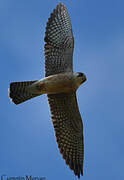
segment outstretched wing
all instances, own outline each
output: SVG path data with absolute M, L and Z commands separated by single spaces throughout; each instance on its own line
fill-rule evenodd
M 44 41 L 45 39 L 45 47 L 44 45 L 45 51 L 45 75 L 47 76 L 51 75 L 65 72 L 69 71 L 73 71 L 73 64 L 72 60 L 73 56 L 73 51 L 74 41 L 73 37 L 72 28 L 70 20 L 66 7 L 61 3 L 59 3 L 56 7 L 51 14 L 50 18 L 48 20 L 46 28 L 45 36 Z
M 65 160 L 67 165 L 71 168 L 79 178 L 81 173 L 83 176 L 83 166 L 84 152 L 83 133 L 83 126 L 81 116 L 79 111 L 77 102 L 76 95 L 75 93 L 71 94 L 62 94 L 48 95 L 48 99 L 50 107 L 51 112 L 51 116 L 55 132 L 56 138 L 60 152 Z

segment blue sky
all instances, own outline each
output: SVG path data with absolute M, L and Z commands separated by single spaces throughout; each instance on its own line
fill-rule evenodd
M 11 103 L 8 97 L 8 89 L 10 81 L 36 80 L 44 76 L 44 59 L 43 50 L 44 42 L 43 42 L 45 27 L 48 17 L 59 1 L 55 0 L 44 0 L 28 1 L 23 0 L 19 1 L 13 0 L 0 0 L 0 62 L 1 60 L 0 73 L 1 90 L 0 97 L 0 159 L 0 175 L 5 174 L 8 176 L 23 176 L 28 175 L 44 177 L 49 180 L 77 179 L 66 165 L 59 152 L 56 142 L 52 125 L 46 95 L 38 97 L 18 106 Z M 83 119 L 84 127 L 85 152 L 84 169 L 84 176 L 80 179 L 91 180 L 91 179 L 98 180 L 124 180 L 124 87 L 124 0 L 80 0 L 76 1 L 63 0 L 67 8 L 70 15 L 75 39 L 74 60 L 74 70 L 84 72 L 87 76 L 87 82 L 79 88 L 77 95 L 80 111 Z

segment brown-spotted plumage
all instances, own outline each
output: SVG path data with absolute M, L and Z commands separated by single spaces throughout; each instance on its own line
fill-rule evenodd
M 63 3 L 59 3 L 56 7 L 51 14 L 46 26 L 45 39 L 44 37 L 45 43 L 44 49 L 45 53 L 45 78 L 35 81 L 18 82 L 14 82 L 10 84 L 9 95 L 12 100 L 15 104 L 19 104 L 32 98 L 43 94 L 47 94 L 50 107 L 52 121 L 54 128 L 59 150 L 63 157 L 66 163 L 78 178 L 83 174 L 84 147 L 83 132 L 83 126 L 81 116 L 78 107 L 76 95 L 76 91 L 81 84 L 86 81 L 86 76 L 82 73 L 73 73 L 73 55 L 74 41 L 70 19 L 66 8 Z
M 57 141 L 59 149 L 62 155 L 65 160 L 67 165 L 71 168 L 78 177 L 80 177 L 80 172 L 83 176 L 83 167 L 84 151 L 83 134 L 83 130 L 81 116 L 79 111 L 75 92 L 68 94 L 60 94 L 48 95 L 48 99 L 50 106 L 52 120 L 54 127 Z M 73 37 L 72 28 L 69 16 L 66 7 L 60 3 L 54 10 L 49 19 L 47 24 L 45 36 L 45 68 L 46 76 L 52 75 L 57 73 L 68 72 L 73 72 L 73 61 L 72 63 L 73 53 L 74 41 Z
M 73 71 L 73 63 L 72 59 L 73 55 L 74 41 L 72 30 L 72 28 L 69 15 L 68 14 L 66 7 L 61 3 L 59 3 L 56 8 L 55 8 L 51 14 L 50 18 L 48 20 L 46 28 L 45 36 L 44 41 L 45 39 L 45 75 L 47 76 L 64 72 Z
M 55 132 L 56 138 L 60 152 L 65 160 L 66 164 L 71 168 L 78 177 L 80 177 L 80 172 L 83 176 L 83 167 L 84 151 L 83 132 L 83 127 L 80 113 L 78 107 L 76 96 L 75 92 L 70 94 L 62 94 L 48 95 L 48 99 L 50 106 L 52 120 Z

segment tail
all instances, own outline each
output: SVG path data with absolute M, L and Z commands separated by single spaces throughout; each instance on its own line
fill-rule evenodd
M 14 104 L 19 104 L 32 98 L 38 96 L 38 94 L 34 94 L 31 92 L 29 87 L 34 83 L 37 81 L 25 81 L 23 82 L 14 82 L 10 83 L 9 94 L 10 99 L 11 97 L 12 102 L 16 103 Z

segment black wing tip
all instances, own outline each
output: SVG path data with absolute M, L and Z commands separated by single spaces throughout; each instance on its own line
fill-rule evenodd
M 77 164 L 72 161 L 74 160 L 70 160 L 67 156 L 66 158 L 66 153 L 64 153 L 63 149 L 59 146 L 58 145 L 60 153 L 65 161 L 66 163 L 66 165 L 68 165 L 70 169 L 74 172 L 75 176 L 77 176 L 80 180 L 80 175 L 84 176 L 83 175 L 83 165 L 79 164 L 81 163 Z
M 69 164 L 70 169 L 74 172 L 75 176 L 77 176 L 80 180 L 80 175 L 84 176 L 83 175 L 83 168 L 80 168 L 80 165 L 76 165 L 76 167 L 74 167 L 75 165 L 74 164 L 72 165 Z
M 66 9 L 65 5 L 63 3 L 59 2 L 56 7 L 55 9 L 54 7 L 52 14 L 51 12 L 49 19 L 48 17 L 48 22 L 46 24 L 46 30 L 44 40 L 46 42 L 50 41 L 49 40 L 47 36 L 48 30 L 49 25 L 59 12 L 60 12 L 65 9 Z
M 56 7 L 64 7 L 65 9 L 65 7 L 64 3 L 60 2 L 59 2 Z
M 71 160 L 67 155 L 66 152 L 64 152 L 63 146 L 59 143 L 58 142 L 59 141 L 57 138 L 57 144 L 59 149 L 59 151 L 65 161 L 66 165 L 69 166 L 70 169 L 74 172 L 75 176 L 77 176 L 80 180 L 80 175 L 84 176 L 83 175 L 83 164 L 81 165 L 80 161 L 79 163 L 75 163 L 72 158 Z
M 74 171 L 75 176 L 77 176 L 80 180 L 80 175 L 84 176 L 83 175 L 83 166 L 82 168 L 80 164 L 75 164 L 73 171 Z
M 60 13 L 64 10 L 68 11 L 67 10 L 67 9 L 65 5 L 63 3 L 59 2 L 56 7 L 53 11 L 53 13 L 57 13 L 60 12 Z

